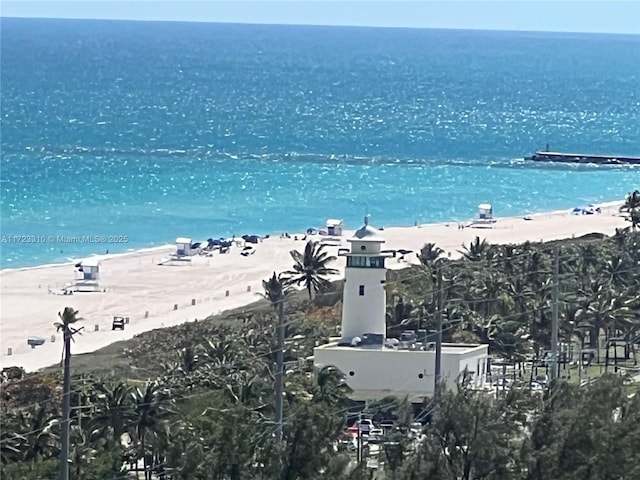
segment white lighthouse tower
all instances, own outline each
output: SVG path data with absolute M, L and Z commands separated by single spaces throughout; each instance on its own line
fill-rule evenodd
M 345 273 L 341 333 L 341 342 L 352 343 L 356 337 L 365 345 L 384 345 L 386 333 L 386 302 L 385 285 L 386 279 L 385 254 L 381 252 L 381 247 L 384 241 L 377 230 L 368 224 L 368 217 L 365 217 L 365 224 L 347 241 L 351 243 L 351 250 L 339 255 L 347 257 Z
M 392 255 L 381 250 L 384 240 L 378 230 L 370 226 L 365 217 L 365 224 L 348 240 L 351 248 L 339 251 L 339 255 L 347 257 L 344 286 L 341 337 L 330 339 L 328 343 L 315 347 L 313 361 L 317 369 L 332 365 L 345 375 L 345 379 L 352 391 L 350 397 L 357 401 L 381 400 L 389 396 L 407 399 L 414 403 L 420 403 L 434 395 L 435 376 L 437 356 L 431 343 L 417 337 L 416 332 L 403 332 L 400 338 L 386 339 L 386 306 L 385 283 L 386 277 L 385 258 Z M 488 346 L 484 344 L 456 344 L 448 343 L 442 345 L 440 361 L 440 377 L 450 389 L 457 388 L 459 375 L 463 372 L 472 375 L 471 382 L 475 388 L 484 388 L 488 370 Z

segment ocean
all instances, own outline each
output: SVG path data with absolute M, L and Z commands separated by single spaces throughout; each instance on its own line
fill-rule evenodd
M 236 235 L 296 232 L 323 225 L 327 218 L 344 218 L 347 227 L 358 228 L 366 212 L 377 227 L 472 219 L 480 202 L 491 202 L 496 216 L 510 216 L 619 199 L 640 185 L 640 168 L 536 164 L 521 160 L 549 143 L 552 150 L 640 156 L 640 36 L 436 30 L 2 18 L 1 25 L 1 141 L 0 268 L 17 268 L 67 261 L 94 254 L 117 253 L 172 243 L 178 235 L 200 240 Z

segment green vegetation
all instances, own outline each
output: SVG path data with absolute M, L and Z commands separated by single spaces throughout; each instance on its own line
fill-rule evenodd
M 421 265 L 388 273 L 388 327 L 390 335 L 408 329 L 434 329 L 436 305 L 442 301 L 444 341 L 487 342 L 495 359 L 501 359 L 516 380 L 512 389 L 488 392 L 470 390 L 462 377 L 458 391 L 442 391 L 437 404 L 430 399 L 413 411 L 400 399 L 383 399 L 366 407 L 373 418 L 394 418 L 399 429 L 390 434 L 379 458 L 384 461 L 375 478 L 414 479 L 618 480 L 640 478 L 640 398 L 638 394 L 636 347 L 640 330 L 640 237 L 632 226 L 609 237 L 598 235 L 558 242 L 492 246 L 479 238 L 462 249 L 462 260 L 446 260 L 436 245 L 427 244 L 419 254 Z M 314 373 L 307 360 L 316 345 L 327 341 L 339 323 L 341 287 L 326 283 L 328 263 L 304 258 L 326 255 L 313 245 L 295 257 L 293 281 L 305 287 L 302 291 L 290 291 L 289 275 L 276 275 L 264 281 L 265 299 L 222 316 L 146 333 L 94 353 L 72 357 L 70 479 L 124 479 L 128 478 L 205 480 L 212 479 L 371 479 L 365 461 L 358 465 L 350 455 L 335 448 L 343 432 L 350 404 L 343 374 L 330 367 Z M 0 440 L 3 479 L 58 479 L 62 393 L 59 367 L 26 376 L 20 369 L 6 369 L 0 401 L 3 413 Z M 282 446 L 275 441 L 274 406 L 277 308 L 285 294 L 285 379 L 283 393 L 284 425 Z M 560 379 L 543 392 L 531 392 L 528 385 L 536 368 L 548 372 L 555 279 L 558 287 L 559 339 L 564 347 Z M 406 433 L 416 411 L 424 425 L 419 439 L 411 439 Z M 554 257 L 558 257 L 558 275 L 554 279 Z

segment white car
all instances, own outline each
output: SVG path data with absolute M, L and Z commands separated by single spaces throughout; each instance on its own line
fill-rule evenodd
M 361 419 L 356 422 L 356 425 L 360 428 L 360 432 L 364 433 L 369 434 L 371 430 L 375 428 L 374 424 L 373 424 L 372 420 L 368 419 Z
M 493 383 L 493 386 L 496 387 L 501 387 L 506 388 L 510 386 L 511 382 L 510 380 L 505 378 L 506 379 L 499 379 Z

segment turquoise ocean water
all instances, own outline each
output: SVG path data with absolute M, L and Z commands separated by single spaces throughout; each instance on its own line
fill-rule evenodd
M 222 236 L 300 231 L 336 216 L 355 228 L 367 211 L 376 225 L 407 225 L 471 218 L 479 202 L 491 201 L 497 215 L 516 215 L 617 199 L 640 184 L 639 168 L 529 164 L 520 159 L 547 144 L 562 151 L 640 155 L 640 37 L 604 35 L 130 22 L 103 21 L 1 19 L 1 226 L 0 267 L 11 268 L 53 263 L 109 250 L 113 253 L 166 244 L 183 235 L 199 240 Z M 93 237 L 98 243 L 62 243 L 59 236 Z

